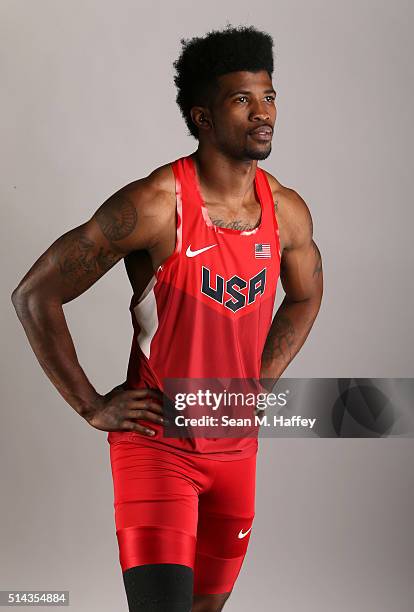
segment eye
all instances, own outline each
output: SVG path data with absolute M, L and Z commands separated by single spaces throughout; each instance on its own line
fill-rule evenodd
M 270 100 L 269 99 L 271 100 L 269 101 L 275 101 L 275 96 L 271 95 L 266 96 L 266 99 Z
M 245 96 L 239 96 L 237 99 L 237 101 L 247 100 L 247 97 Z

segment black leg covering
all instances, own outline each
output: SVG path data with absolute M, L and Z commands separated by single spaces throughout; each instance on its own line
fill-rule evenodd
M 191 612 L 193 593 L 193 570 L 189 567 L 177 564 L 149 564 L 130 568 L 123 573 L 124 583 L 130 612 Z

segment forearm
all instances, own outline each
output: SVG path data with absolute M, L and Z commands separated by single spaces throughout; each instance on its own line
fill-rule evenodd
M 298 302 L 290 301 L 285 297 L 274 317 L 263 351 L 261 367 L 261 379 L 271 379 L 275 383 L 301 348 L 310 332 L 319 310 L 321 301 L 321 295 Z
M 64 314 L 62 304 L 56 301 L 45 300 L 35 293 L 18 292 L 13 294 L 12 301 L 19 319 L 24 329 L 30 344 L 41 366 L 45 373 L 61 395 L 81 416 L 85 416 L 100 397 L 86 376 L 78 361 L 75 348 L 70 334 Z

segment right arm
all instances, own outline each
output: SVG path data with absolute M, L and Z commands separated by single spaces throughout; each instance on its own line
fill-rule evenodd
M 133 429 L 144 433 L 145 428 L 129 420 L 138 414 L 136 410 L 147 406 L 143 399 L 145 390 L 124 391 L 122 395 L 123 403 L 123 412 L 107 405 L 108 397 L 97 393 L 79 363 L 76 352 L 63 311 L 63 305 L 78 297 L 129 253 L 135 250 L 150 249 L 156 244 L 159 227 L 163 217 L 160 213 L 165 196 L 156 186 L 149 176 L 121 189 L 104 202 L 88 221 L 62 235 L 42 254 L 22 279 L 12 294 L 12 302 L 32 348 L 43 370 L 61 395 L 78 413 L 94 426 L 105 431 L 124 429 Z M 106 410 L 105 416 L 94 423 L 95 414 Z

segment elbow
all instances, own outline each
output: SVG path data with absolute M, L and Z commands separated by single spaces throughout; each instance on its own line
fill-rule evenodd
M 61 305 L 63 302 L 53 294 L 38 285 L 29 287 L 23 284 L 20 284 L 15 288 L 11 294 L 11 300 L 17 315 L 19 319 L 26 318 L 32 315 L 49 304 L 57 304 Z
M 319 311 L 321 306 L 323 295 L 323 287 L 321 283 L 320 285 L 314 293 L 309 297 L 309 301 L 312 305 L 316 312 L 317 315 Z
M 19 285 L 13 291 L 11 295 L 11 300 L 15 310 L 18 315 L 24 310 L 27 304 L 27 296 L 24 290 L 22 290 Z
M 21 300 L 21 291 L 19 287 L 19 286 L 12 291 L 11 296 L 11 300 L 13 304 L 14 308 L 15 306 L 15 309 Z
M 22 315 L 26 314 L 27 315 L 30 309 L 33 304 L 37 300 L 38 292 L 31 290 L 29 290 L 23 286 L 19 285 L 13 291 L 11 295 L 11 300 L 17 315 L 21 319 Z

